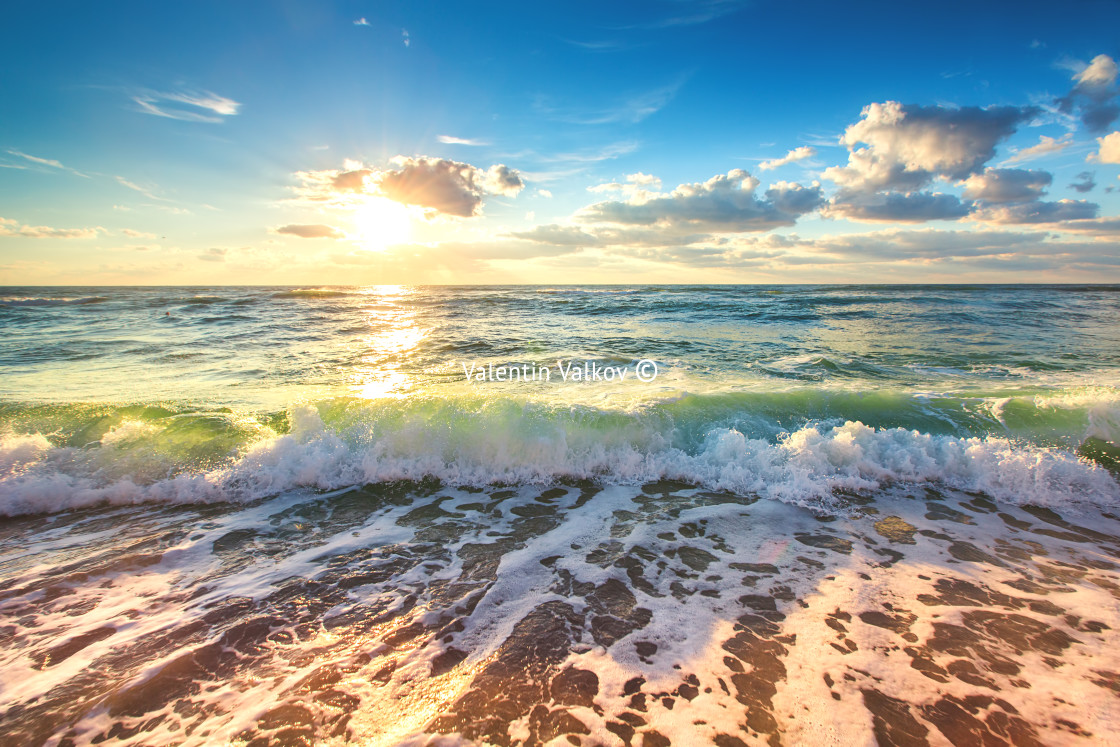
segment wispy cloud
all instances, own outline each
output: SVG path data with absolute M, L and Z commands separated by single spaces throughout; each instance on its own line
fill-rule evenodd
M 595 125 L 625 123 L 636 124 L 661 110 L 671 102 L 685 82 L 683 78 L 667 85 L 647 91 L 635 93 L 623 99 L 621 103 L 595 109 L 579 109 L 553 106 L 546 97 L 538 97 L 534 104 L 538 111 L 559 121 L 572 124 Z
M 0 236 L 31 238 L 84 239 L 96 238 L 98 234 L 104 232 L 103 228 L 97 227 L 74 229 L 67 229 L 44 226 L 33 226 L 22 224 L 17 220 L 0 217 Z
M 816 152 L 814 148 L 807 146 L 801 146 L 790 151 L 783 157 L 764 161 L 759 164 L 759 169 L 763 171 L 770 170 L 814 156 Z
M 353 21 L 353 25 L 358 26 L 369 26 L 371 25 L 365 16 Z
M 336 239 L 343 238 L 344 234 L 340 231 L 332 226 L 321 224 L 291 224 L 274 229 L 274 233 L 295 236 L 301 238 L 325 238 Z
M 171 201 L 166 198 L 160 196 L 154 193 L 152 187 L 140 185 L 121 176 L 116 176 L 116 181 L 123 186 L 139 193 L 150 199 L 160 201 Z
M 489 145 L 488 142 L 476 139 L 463 138 L 447 135 L 438 135 L 437 138 L 438 142 L 445 144 L 449 144 L 469 146 L 482 146 Z
M 132 96 L 133 100 L 143 112 L 161 117 L 183 121 L 214 123 L 223 122 L 224 118 L 237 114 L 241 104 L 231 99 L 209 92 L 165 92 L 145 91 Z
M 409 31 L 406 29 L 402 29 L 402 40 L 403 44 L 406 48 L 411 46 L 411 39 Z
M 1072 145 L 1072 133 L 1067 133 L 1059 138 L 1054 138 L 1046 136 L 1040 136 L 1039 142 L 1035 145 L 1015 152 L 1002 163 L 1011 164 L 1024 162 L 1062 151 Z
M 48 167 L 69 172 L 84 178 L 89 178 L 88 175 L 66 166 L 57 160 L 38 157 L 10 148 L 7 152 L 12 155 L 23 159 L 29 162 Z

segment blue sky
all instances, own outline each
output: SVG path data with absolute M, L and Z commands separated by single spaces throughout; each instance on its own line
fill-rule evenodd
M 0 118 L 0 284 L 635 282 L 981 282 L 1120 281 L 1120 97 L 1118 89 L 1120 6 L 1113 2 L 1053 3 L 803 3 L 649 0 L 637 3 L 9 3 L 0 35 L 3 114 Z

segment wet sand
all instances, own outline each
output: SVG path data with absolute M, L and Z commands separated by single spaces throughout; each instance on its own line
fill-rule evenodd
M 574 483 L 545 488 L 460 489 L 433 482 L 374 485 L 322 494 L 299 493 L 246 505 L 106 507 L 0 523 L 0 734 L 1 745 L 139 744 L 484 744 L 629 745 L 852 744 L 945 745 L 1120 744 L 1120 516 L 997 503 L 980 494 L 903 487 L 869 496 L 840 496 L 831 514 L 663 481 L 636 488 Z

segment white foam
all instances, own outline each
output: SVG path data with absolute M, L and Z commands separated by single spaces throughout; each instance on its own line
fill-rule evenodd
M 667 478 L 809 506 L 827 505 L 835 489 L 869 491 L 897 482 L 942 484 L 961 489 L 982 491 L 1001 501 L 1056 506 L 1084 504 L 1120 505 L 1120 487 L 1105 469 L 1064 449 L 1015 443 L 1000 437 L 970 438 L 927 434 L 902 428 L 878 429 L 850 420 L 834 427 L 807 426 L 774 441 L 749 437 L 732 428 L 713 428 L 702 443 L 690 451 L 673 445 L 672 422 L 638 418 L 597 419 L 576 413 L 542 422 L 512 409 L 448 422 L 438 413 L 381 423 L 353 419 L 329 428 L 314 406 L 301 406 L 289 410 L 290 433 L 278 436 L 268 431 L 221 467 L 191 471 L 176 463 L 173 456 L 149 444 L 158 427 L 125 421 L 90 448 L 54 447 L 40 434 L 0 438 L 0 515 L 64 510 L 101 503 L 241 501 L 260 498 L 297 488 L 332 489 L 349 485 L 434 476 L 450 484 L 479 485 L 498 483 L 543 484 L 562 478 L 596 478 L 608 483 L 631 484 Z

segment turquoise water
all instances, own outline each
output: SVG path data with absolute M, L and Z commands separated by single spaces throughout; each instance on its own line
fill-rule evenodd
M 0 293 L 0 512 L 49 511 L 100 502 L 244 500 L 302 487 L 322 488 L 433 476 L 452 484 L 546 483 L 575 477 L 626 484 L 663 477 L 818 506 L 838 489 L 867 491 L 891 482 L 940 482 L 1021 503 L 1116 502 L 1120 493 L 1112 474 L 1120 424 L 1120 286 L 906 286 L 502 287 L 210 288 L 5 288 Z M 470 367 L 549 371 L 549 380 L 468 381 Z M 560 368 L 616 368 L 623 380 L 564 381 Z M 641 361 L 653 361 L 657 376 L 648 382 L 637 377 Z

